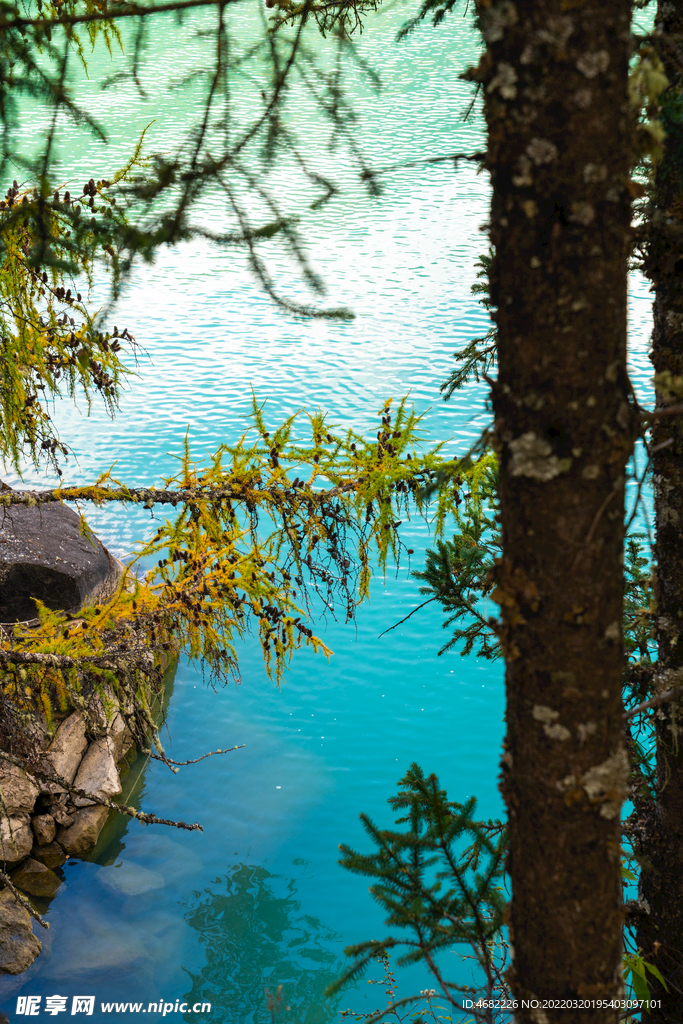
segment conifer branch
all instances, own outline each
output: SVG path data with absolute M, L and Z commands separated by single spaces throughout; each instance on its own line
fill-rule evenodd
M 375 880 L 369 890 L 388 913 L 386 923 L 402 928 L 410 937 L 389 937 L 383 944 L 376 941 L 361 943 L 345 950 L 354 961 L 340 980 L 327 990 L 330 995 L 359 976 L 372 958 L 399 945 L 409 949 L 397 963 L 424 961 L 450 1004 L 457 1005 L 452 991 L 462 988 L 446 981 L 433 954 L 462 941 L 470 944 L 487 978 L 487 991 L 491 991 L 496 977 L 491 961 L 490 941 L 500 928 L 504 905 L 499 886 L 508 839 L 503 829 L 495 843 L 490 840 L 487 829 L 472 818 L 476 803 L 474 796 L 464 804 L 449 802 L 435 775 L 427 777 L 415 763 L 400 782 L 401 791 L 389 800 L 394 810 L 406 812 L 395 823 L 408 826 L 404 831 L 378 829 L 370 819 L 361 814 L 363 824 L 378 852 L 362 855 L 341 844 L 341 866 Z M 468 834 L 474 840 L 473 847 L 460 853 L 462 838 Z M 474 874 L 479 858 L 485 860 L 485 871 Z

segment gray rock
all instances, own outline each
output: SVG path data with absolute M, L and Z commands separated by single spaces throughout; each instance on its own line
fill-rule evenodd
M 61 866 L 66 860 L 66 854 L 60 845 L 56 841 L 44 846 L 34 845 L 31 854 L 32 858 L 41 862 L 51 869 Z
M 53 871 L 42 862 L 29 858 L 11 874 L 11 880 L 17 888 L 34 896 L 52 898 L 57 892 L 61 885 L 61 880 Z
M 40 952 L 42 947 L 40 942 L 32 931 L 30 915 L 16 900 L 9 889 L 4 889 L 0 894 L 0 974 L 19 974 L 28 968 Z
M 56 822 L 58 824 L 64 827 L 67 827 L 73 824 L 74 818 L 68 814 L 63 805 L 59 804 L 52 806 L 50 813 Z
M 32 506 L 16 505 L 3 509 L 0 515 L 0 622 L 28 621 L 36 617 L 37 609 L 33 599 L 37 598 L 50 608 L 76 612 L 87 602 L 105 601 L 112 595 L 125 569 L 121 562 L 109 553 L 91 531 L 80 533 L 81 519 L 72 509 L 57 502 Z
M 94 846 L 108 815 L 109 808 L 99 805 L 94 805 L 80 809 L 76 815 L 74 824 L 67 828 L 59 828 L 56 839 L 67 854 L 76 855 L 84 853 Z
M 164 877 L 159 873 L 148 869 L 131 861 L 124 861 L 111 866 L 101 868 L 97 873 L 96 877 L 104 886 L 114 892 L 121 893 L 128 896 L 133 896 L 164 887 L 166 883 Z
M 36 815 L 32 820 L 32 828 L 36 839 L 39 845 L 48 845 L 54 840 L 56 833 L 56 823 L 54 817 L 48 813 L 41 815 Z
M 106 737 L 92 742 L 82 760 L 74 781 L 75 787 L 102 798 L 111 798 L 120 793 L 122 789 L 116 765 L 114 740 L 110 737 Z M 83 797 L 73 797 L 74 806 L 81 807 L 92 805 L 93 801 Z
M 79 714 L 74 711 L 59 727 L 48 749 L 47 755 L 56 773 L 65 779 L 69 784 L 73 782 L 88 744 L 85 734 L 85 725 Z M 43 790 L 47 792 L 64 792 L 57 784 L 43 784 Z
M 107 985 L 114 991 L 127 985 L 128 979 L 134 977 L 136 985 L 144 986 L 147 981 L 153 986 L 153 955 L 159 951 L 158 961 L 165 964 L 169 958 L 182 960 L 178 933 L 183 928 L 171 914 L 165 915 L 160 928 L 155 929 L 157 915 L 151 906 L 143 920 L 112 912 L 111 907 L 104 905 L 99 887 L 92 892 L 87 886 L 79 890 L 79 898 L 69 902 L 68 912 L 61 913 L 45 937 L 49 941 L 55 932 L 51 957 L 40 964 L 40 984 L 44 991 L 50 991 L 45 985 L 46 979 L 52 991 L 61 992 L 69 985 L 74 992 L 89 992 L 96 984 L 96 991 Z M 36 1019 L 16 1017 L 12 1024 L 48 1024 L 49 1020 L 61 1024 L 91 1024 L 95 1019 L 105 1021 L 105 1015 L 95 1017 L 58 1015 L 52 1019 L 43 1013 Z M 149 1013 L 141 1015 L 125 1014 L 110 1014 L 111 1023 L 128 1024 L 138 1018 L 140 1024 L 150 1017 Z M 23 991 L 37 991 L 27 986 Z
M 20 768 L 4 760 L 0 760 L 0 788 L 9 815 L 18 814 L 27 814 L 32 811 L 40 791 L 38 785 Z
M 33 834 L 30 824 L 30 819 L 28 815 L 23 815 L 0 819 L 0 861 L 4 861 L 8 864 L 15 864 L 26 858 L 30 853 L 33 843 Z

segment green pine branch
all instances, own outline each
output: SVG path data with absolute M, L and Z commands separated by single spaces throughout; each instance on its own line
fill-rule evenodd
M 369 891 L 386 913 L 386 924 L 401 931 L 381 942 L 374 940 L 350 947 L 345 951 L 354 961 L 346 972 L 327 992 L 330 996 L 357 978 L 381 952 L 401 946 L 404 950 L 396 964 L 425 962 L 439 982 L 442 995 L 456 1005 L 454 993 L 463 987 L 442 980 L 435 956 L 442 950 L 461 944 L 470 945 L 488 978 L 492 975 L 491 942 L 502 927 L 505 905 L 501 886 L 508 835 L 500 822 L 483 823 L 475 819 L 476 799 L 472 797 L 462 804 L 450 800 L 434 774 L 427 777 L 414 762 L 399 783 L 400 791 L 388 800 L 402 829 L 380 829 L 364 814 L 361 821 L 376 850 L 370 853 L 360 853 L 342 844 L 341 867 L 373 880 Z M 463 851 L 463 840 L 471 841 Z

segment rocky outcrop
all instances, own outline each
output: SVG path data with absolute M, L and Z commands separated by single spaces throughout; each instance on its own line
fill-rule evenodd
M 67 796 L 65 792 L 53 798 L 49 804 L 49 811 L 50 815 L 55 821 L 57 825 L 67 827 L 73 824 L 73 817 L 67 814 L 66 807 Z
M 134 743 L 127 722 L 134 710 L 130 695 L 122 705 L 112 685 L 94 693 L 91 682 L 74 694 L 72 707 L 66 710 L 55 700 L 51 718 L 38 713 L 25 729 L 37 759 L 42 751 L 60 781 L 39 781 L 0 757 L 0 870 L 9 872 L 13 887 L 35 897 L 52 898 L 61 886 L 60 869 L 69 856 L 85 856 L 97 842 L 110 808 L 95 801 L 115 797 L 122 792 L 118 764 Z M 87 604 L 104 603 L 113 595 L 127 571 L 124 565 L 109 553 L 72 510 L 58 503 L 4 506 L 0 495 L 0 635 L 13 636 L 15 622 L 36 626 L 37 601 L 75 616 Z M 0 889 L 0 975 L 24 971 L 40 952 L 41 944 L 32 934 L 30 917 L 8 888 Z M 125 584 L 130 591 L 137 585 L 132 577 Z M 155 657 L 145 653 L 150 668 L 154 667 Z M 142 881 L 128 882 L 136 893 Z M 169 664 L 161 658 L 159 665 L 162 673 Z M 147 877 L 144 888 L 154 887 Z M 14 749 L 11 738 L 6 749 Z M 7 487 L 0 480 L 0 492 Z M 74 789 L 88 795 L 78 796 Z
M 107 601 L 114 592 L 126 567 L 107 551 L 96 536 L 89 530 L 81 531 L 81 519 L 73 510 L 57 502 L 32 506 L 14 505 L 0 509 L 0 622 L 7 623 L 31 621 L 37 616 L 36 597 L 49 608 L 75 613 L 87 602 Z
M 0 869 L 11 869 L 10 880 L 21 891 L 35 897 L 53 898 L 62 882 L 56 872 L 69 856 L 83 856 L 95 845 L 110 810 L 86 798 L 73 796 L 64 787 L 54 783 L 39 782 L 11 763 L 0 760 L 0 790 L 7 811 L 0 819 Z M 72 713 L 59 725 L 46 753 L 55 771 L 64 781 L 100 798 L 112 798 L 122 792 L 117 763 L 133 744 L 132 737 L 118 709 L 113 693 L 108 693 L 86 722 L 79 712 Z M 28 968 L 42 947 L 31 931 L 29 915 L 14 899 L 9 889 L 0 891 L 0 974 L 19 973 Z
M 32 931 L 30 914 L 16 901 L 9 888 L 0 892 L 0 973 L 16 975 L 27 969 L 43 947 Z
M 133 742 L 133 737 L 121 714 L 117 713 L 110 725 L 109 730 L 109 734 L 114 745 L 114 757 L 116 762 L 120 761 L 124 753 L 129 750 Z

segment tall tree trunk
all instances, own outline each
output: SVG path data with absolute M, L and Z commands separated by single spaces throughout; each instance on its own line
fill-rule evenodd
M 474 76 L 484 83 L 489 166 L 493 187 L 490 234 L 496 252 L 490 285 L 497 312 L 499 378 L 492 388 L 499 463 L 503 554 L 496 571 L 506 669 L 507 721 L 502 787 L 509 815 L 512 895 L 509 924 L 514 956 L 510 982 L 518 1000 L 586 1000 L 584 1008 L 521 1007 L 515 1016 L 523 1024 L 617 1022 L 619 1010 L 596 1005 L 621 994 L 622 912 L 620 865 L 620 807 L 627 790 L 628 765 L 621 725 L 624 481 L 635 432 L 626 373 L 626 284 L 630 218 L 628 78 L 630 7 L 628 0 L 527 0 L 519 3 L 478 1 L 487 52 Z
M 646 860 L 640 882 L 641 895 L 650 912 L 640 918 L 636 939 L 644 954 L 658 966 L 667 981 L 669 992 L 652 979 L 653 997 L 662 1002 L 647 1019 L 654 1024 L 682 1024 L 683 1007 L 683 699 L 663 705 L 655 717 L 656 743 L 656 802 L 648 827 L 642 828 L 640 850 Z M 679 35 L 679 41 L 657 46 L 670 84 L 662 99 L 666 134 L 663 158 L 657 169 L 650 221 L 650 234 L 645 261 L 645 272 L 654 285 L 652 360 L 657 374 L 683 375 L 683 185 L 680 155 L 683 144 L 683 127 L 676 109 L 683 97 L 680 50 L 683 39 L 683 0 L 659 2 L 655 23 L 668 34 Z M 683 544 L 680 537 L 683 524 L 683 421 L 677 417 L 656 422 L 652 435 L 653 448 L 669 443 L 654 453 L 656 539 L 655 558 L 656 630 L 658 654 L 654 692 L 662 692 L 683 683 Z M 679 397 L 658 395 L 659 407 Z

